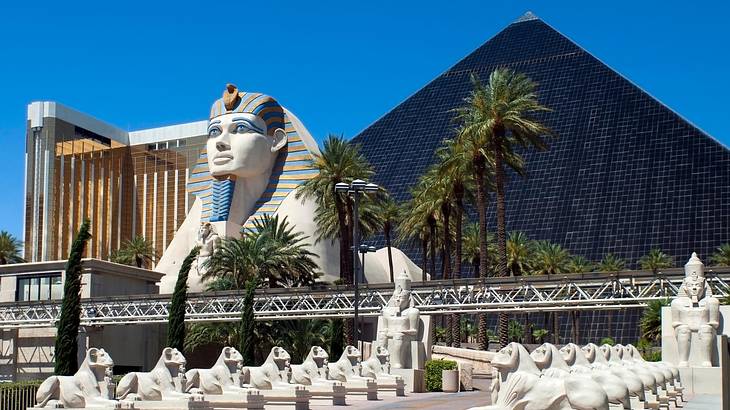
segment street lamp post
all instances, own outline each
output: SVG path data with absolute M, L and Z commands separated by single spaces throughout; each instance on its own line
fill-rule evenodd
M 353 264 L 354 302 L 354 322 L 355 324 L 353 345 L 357 347 L 358 343 L 358 331 L 357 327 L 359 310 L 359 292 L 360 270 L 358 254 L 360 247 L 359 216 L 359 204 L 360 196 L 365 193 L 373 193 L 379 191 L 379 186 L 372 183 L 368 183 L 360 179 L 356 179 L 349 184 L 343 182 L 335 184 L 335 192 L 340 193 L 346 193 L 353 198 L 353 245 L 352 250 L 353 260 Z

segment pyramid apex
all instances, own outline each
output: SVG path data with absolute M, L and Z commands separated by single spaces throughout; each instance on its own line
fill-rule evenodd
M 514 22 L 515 23 L 519 23 L 527 21 L 536 20 L 540 19 L 535 15 L 535 14 L 530 11 L 527 11 Z

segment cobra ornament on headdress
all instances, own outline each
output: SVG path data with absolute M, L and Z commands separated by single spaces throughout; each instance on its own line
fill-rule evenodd
M 244 229 L 253 229 L 253 221 L 263 215 L 275 213 L 284 198 L 301 184 L 315 176 L 317 172 L 311 165 L 312 154 L 302 140 L 300 133 L 287 112 L 274 98 L 261 93 L 245 92 L 239 91 L 235 85 L 228 83 L 222 97 L 212 104 L 209 117 L 211 120 L 221 115 L 232 113 L 249 113 L 257 116 L 265 122 L 267 129 L 261 130 L 261 134 L 272 135 L 279 127 L 287 133 L 287 145 L 280 150 L 272 170 L 267 188 L 262 196 L 255 204 L 253 212 L 245 221 L 234 221 L 242 224 Z M 227 221 L 236 182 L 231 179 L 217 180 L 209 173 L 206 148 L 203 148 L 195 166 L 193 167 L 187 187 L 187 192 L 202 199 L 202 208 L 201 221 L 208 222 Z

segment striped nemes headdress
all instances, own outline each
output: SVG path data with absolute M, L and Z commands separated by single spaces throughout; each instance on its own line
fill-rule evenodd
M 285 129 L 285 116 L 284 111 L 280 104 L 273 98 L 267 95 L 260 93 L 240 92 L 234 84 L 227 84 L 222 97 L 214 102 L 210 111 L 210 120 L 221 115 L 232 113 L 247 113 L 255 115 L 263 119 L 267 126 L 265 134 L 270 135 L 278 128 Z
M 256 115 L 263 119 L 267 126 L 265 133 L 271 136 L 278 127 L 287 133 L 287 145 L 279 151 L 268 185 L 262 196 L 254 205 L 253 213 L 244 221 L 236 221 L 242 224 L 244 229 L 253 229 L 253 221 L 258 218 L 275 213 L 282 201 L 300 185 L 318 174 L 311 164 L 312 155 L 303 140 L 304 135 L 311 139 L 302 124 L 296 125 L 285 109 L 272 97 L 261 93 L 239 92 L 235 85 L 228 84 L 222 98 L 215 101 L 211 107 L 210 119 L 229 113 L 248 113 Z M 207 152 L 205 147 L 201 152 L 196 163 L 191 171 L 187 186 L 187 191 L 202 200 L 201 222 L 226 221 L 228 218 L 235 185 L 235 181 L 230 179 L 220 180 L 213 178 L 208 169 Z M 317 145 L 312 141 L 312 147 Z

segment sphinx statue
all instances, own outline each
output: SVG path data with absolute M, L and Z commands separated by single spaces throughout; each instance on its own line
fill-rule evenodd
M 691 364 L 706 367 L 712 367 L 712 356 L 714 352 L 715 339 L 720 317 L 718 299 L 713 297 L 711 289 L 704 276 L 704 265 L 694 252 L 685 266 L 685 278 L 679 290 L 678 295 L 671 303 L 672 326 L 676 335 L 679 357 L 679 367 L 686 367 L 690 365 L 690 354 L 693 350 L 698 362 Z M 696 339 L 692 338 L 692 334 L 696 334 Z
M 58 376 L 54 375 L 47 378 L 39 387 L 36 394 L 37 408 L 129 408 L 134 407 L 128 402 L 120 402 L 115 400 L 104 387 L 109 383 L 109 379 L 114 363 L 112 359 L 103 349 L 89 348 L 86 352 L 85 358 L 74 376 Z
M 255 390 L 243 386 L 241 382 L 242 376 L 241 374 L 243 358 L 239 351 L 232 347 L 227 346 L 222 349 L 221 353 L 213 366 L 208 369 L 191 369 L 187 371 L 185 375 L 186 381 L 185 392 L 197 392 L 208 395 L 221 395 L 225 393 L 247 393 Z
M 328 380 L 328 361 L 329 355 L 324 349 L 318 346 L 312 346 L 309 353 L 302 363 L 298 365 L 291 364 L 291 382 L 307 386 L 313 398 L 332 398 L 332 405 L 346 405 L 346 387 L 338 381 Z
M 401 273 L 395 280 L 395 287 L 393 295 L 382 309 L 381 315 L 378 320 L 377 337 L 373 347 L 382 346 L 390 355 L 390 368 L 395 369 L 419 369 L 423 368 L 426 356 L 426 344 L 430 338 L 427 334 L 430 330 L 430 320 L 427 324 L 420 314 L 419 310 L 414 307 L 415 303 L 411 293 L 411 281 L 407 274 Z
M 134 401 L 157 401 L 175 399 L 187 399 L 190 395 L 184 393 L 185 383 L 184 379 L 186 360 L 182 353 L 175 348 L 165 347 L 160 358 L 152 370 L 148 372 L 131 372 L 122 377 L 117 386 L 116 393 L 119 399 Z
M 625 385 L 628 390 L 630 397 L 634 397 L 642 401 L 646 401 L 645 387 L 641 379 L 629 370 L 620 366 L 610 366 L 604 354 L 597 345 L 590 343 L 582 348 L 570 342 L 560 350 L 564 358 L 574 371 L 581 372 L 585 369 L 590 369 L 591 373 L 599 376 L 599 378 L 593 378 L 603 385 L 614 384 L 621 382 Z
M 619 405 L 625 409 L 630 409 L 631 405 L 628 387 L 620 378 L 608 372 L 594 371 L 588 367 L 576 366 L 572 368 L 568 365 L 559 349 L 554 345 L 549 343 L 545 343 L 532 351 L 530 355 L 545 376 L 559 378 L 576 377 L 583 380 L 583 389 L 592 390 L 603 389 L 607 395 L 609 403 Z M 575 383 L 580 383 L 580 381 L 575 381 Z
M 649 362 L 644 359 L 636 347 L 631 344 L 624 345 L 624 353 L 622 357 L 625 360 L 632 360 L 635 362 L 641 363 L 658 368 L 663 372 L 667 381 L 674 387 L 680 387 L 681 385 L 680 373 L 678 368 L 670 363 L 662 361 L 663 362 Z
M 391 389 L 395 390 L 397 396 L 405 396 L 405 383 L 402 377 L 398 375 L 394 375 L 390 374 L 390 354 L 386 348 L 382 346 L 375 346 L 370 358 L 361 363 L 361 376 L 374 379 L 377 384 L 379 389 Z
M 348 393 L 353 392 L 366 394 L 368 400 L 377 400 L 378 386 L 373 378 L 365 377 L 361 376 L 361 362 L 362 354 L 355 346 L 349 345 L 345 347 L 339 359 L 335 363 L 330 362 L 326 364 L 327 368 L 325 371 L 329 380 L 338 381 L 344 383 Z
M 161 279 L 160 293 L 171 293 L 174 289 L 177 274 L 183 259 L 197 243 L 202 224 L 208 223 L 220 238 L 239 237 L 242 231 L 254 229 L 254 221 L 264 215 L 278 215 L 309 238 L 310 251 L 317 255 L 316 260 L 325 282 L 337 279 L 334 273 L 339 271 L 339 247 L 337 241 L 325 240 L 317 241 L 317 227 L 314 221 L 316 206 L 315 201 L 297 199 L 296 194 L 299 186 L 318 174 L 311 162 L 318 151 L 317 145 L 299 119 L 270 96 L 259 93 L 239 91 L 235 85 L 228 84 L 221 98 L 213 103 L 209 116 L 207 143 L 190 175 L 187 192 L 195 196 L 194 203 L 154 269 L 167 275 Z M 375 264 L 369 256 L 364 278 L 372 283 L 381 282 L 388 277 L 387 258 L 378 257 Z M 395 257 L 394 264 L 405 268 L 412 279 L 421 280 L 421 270 L 400 251 L 394 249 Z M 200 272 L 196 270 L 190 272 L 188 280 L 189 289 L 194 292 L 204 290 Z
M 515 410 L 527 408 L 537 410 L 588 409 L 609 409 L 608 398 L 605 391 L 592 380 L 575 376 L 569 376 L 564 378 L 550 377 L 543 377 L 542 373 L 524 346 L 514 342 L 509 344 L 493 356 L 491 363 L 497 372 L 497 377 L 492 380 L 492 401 L 493 405 L 484 407 L 475 407 L 470 410 Z

